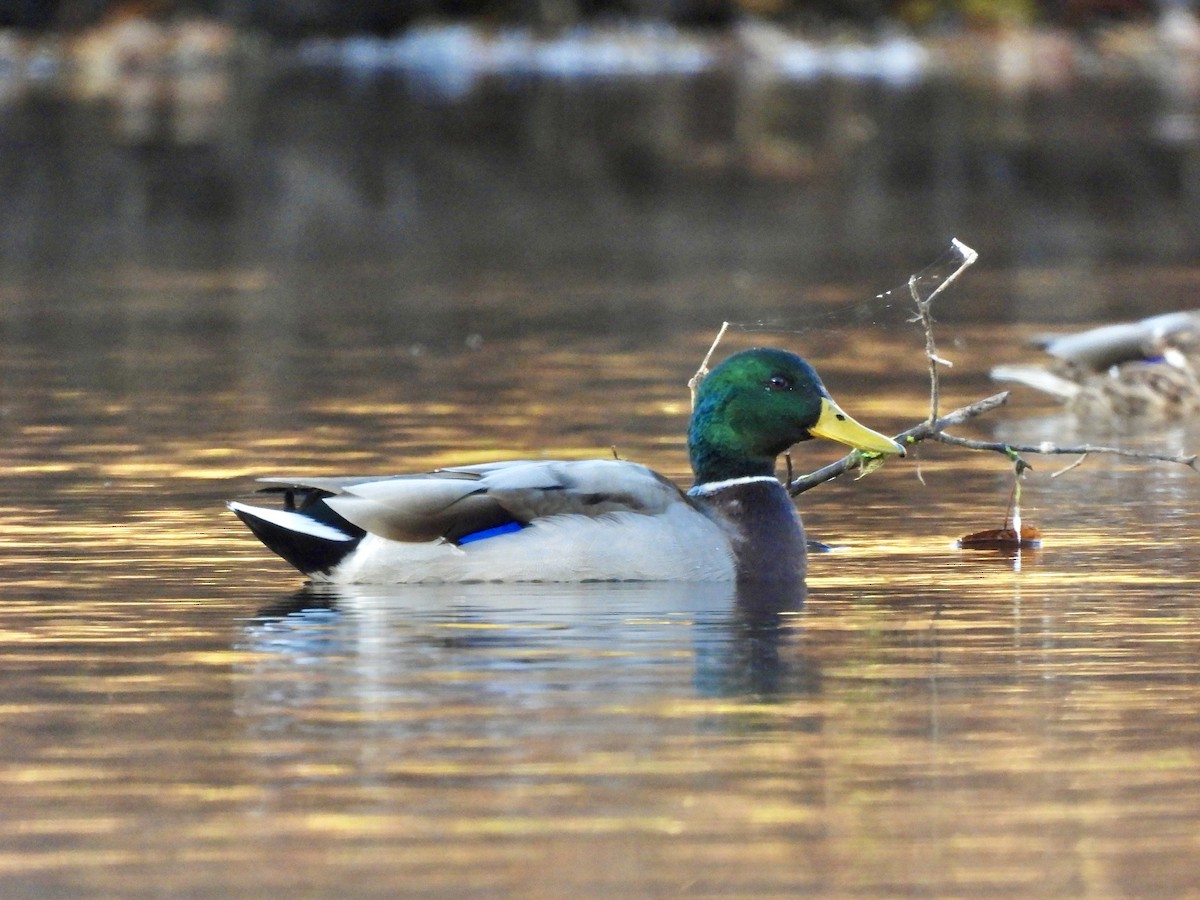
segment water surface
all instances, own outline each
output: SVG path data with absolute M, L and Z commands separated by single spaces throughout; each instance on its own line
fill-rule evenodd
M 519 455 L 623 455 L 685 480 L 686 386 L 722 318 L 739 322 L 724 348 L 776 342 L 808 354 L 848 412 L 893 433 L 925 416 L 928 390 L 920 332 L 874 295 L 899 285 L 957 234 L 985 255 L 939 310 L 946 408 L 991 393 L 989 365 L 1033 358 L 1022 342 L 1041 327 L 1187 306 L 1197 284 L 1185 201 L 1171 192 L 1064 184 L 1026 204 L 1001 187 L 1043 170 L 984 168 L 990 177 L 906 176 L 896 154 L 922 132 L 852 155 L 828 178 L 745 170 L 718 153 L 684 154 L 722 173 L 680 167 L 635 133 L 609 131 L 618 110 L 689 110 L 695 132 L 710 137 L 723 107 L 611 87 L 488 92 L 453 104 L 387 85 L 357 85 L 331 95 L 283 79 L 246 93 L 224 133 L 200 149 L 122 144 L 100 112 L 50 102 L 12 107 L 5 169 L 19 191 L 7 206 L 0 320 L 0 572 L 2 576 L 0 880 L 5 896 L 518 895 L 791 895 L 1100 896 L 1192 894 L 1200 821 L 1197 474 L 1182 467 L 1097 459 L 1054 479 L 1069 459 L 1038 460 L 1023 486 L 1024 514 L 1045 533 L 1044 549 L 1012 558 L 953 549 L 959 534 L 1002 524 L 1014 475 L 1003 457 L 931 446 L 860 481 L 842 480 L 800 498 L 809 532 L 837 549 L 811 560 L 807 597 L 737 597 L 728 586 L 607 584 L 313 589 L 258 545 L 221 505 L 267 474 L 383 473 Z M 1012 404 L 962 433 L 1011 440 L 1094 439 L 1168 451 L 1198 443 L 1186 429 L 1118 435 L 1064 418 L 1050 405 L 1019 391 Z M 829 108 L 904 122 L 903 107 L 932 97 L 819 93 Z M 1172 226 L 1123 244 L 1122 214 Z M 839 454 L 815 445 L 796 452 L 796 467 L 810 470 Z M 1109 111 L 1136 135 L 1142 106 L 1114 102 Z M 101 169 L 128 179 L 118 198 L 94 185 Z

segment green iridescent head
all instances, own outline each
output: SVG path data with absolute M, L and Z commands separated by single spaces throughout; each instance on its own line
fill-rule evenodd
M 796 355 L 780 349 L 758 348 L 733 354 L 710 372 L 699 387 L 688 433 L 689 453 L 697 485 L 735 478 L 775 474 L 776 459 L 793 444 L 816 437 L 831 439 L 868 452 L 904 455 L 904 449 L 891 439 L 854 421 L 834 402 L 812 366 Z

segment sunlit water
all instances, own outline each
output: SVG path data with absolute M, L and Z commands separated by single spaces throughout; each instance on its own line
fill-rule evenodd
M 1037 458 L 1022 487 L 1024 517 L 1043 531 L 1044 548 L 1014 558 L 953 548 L 958 535 L 1003 524 L 1014 476 L 1004 457 L 930 446 L 860 481 L 842 480 L 800 498 L 810 535 L 836 548 L 811 560 L 807 597 L 737 596 L 724 585 L 493 585 L 315 590 L 268 553 L 221 506 L 267 474 L 383 473 L 518 455 L 606 455 L 615 450 L 686 481 L 687 382 L 724 317 L 738 322 L 724 349 L 777 342 L 809 355 L 849 413 L 894 433 L 926 415 L 928 385 L 920 331 L 873 294 L 895 287 L 944 247 L 944 234 L 855 243 L 846 256 L 788 257 L 778 218 L 748 223 L 757 199 L 785 208 L 761 183 L 661 184 L 663 204 L 631 207 L 626 185 L 586 183 L 615 216 L 592 245 L 555 233 L 521 258 L 488 218 L 460 219 L 461 207 L 411 213 L 428 233 L 361 236 L 395 222 L 445 157 L 400 172 L 366 149 L 358 172 L 394 213 L 346 212 L 348 232 L 238 205 L 234 219 L 141 209 L 82 227 L 32 241 L 64 267 L 36 265 L 10 240 L 0 319 L 0 597 L 0 785 L 0 892 L 6 896 L 521 895 L 1186 895 L 1193 892 L 1200 822 L 1199 477 L 1181 466 L 1096 459 L 1052 479 L 1072 458 Z M 1174 246 L 1143 264 L 1082 271 L 1078 256 L 1050 265 L 978 266 L 942 306 L 943 407 L 991 394 L 988 366 L 1033 357 L 1021 342 L 1045 323 L 1186 305 L 1199 279 Z M 1132 436 L 1079 427 L 1025 391 L 1006 408 L 961 430 L 977 437 L 1091 439 L 1173 451 L 1198 442 L 1185 428 Z M 690 204 L 732 213 L 730 265 L 677 242 Z M 577 197 L 539 198 L 535 217 L 578 214 Z M 673 220 L 657 250 L 644 244 L 652 207 Z M 95 258 L 96 226 L 125 236 L 111 260 Z M 794 456 L 800 470 L 837 458 L 836 448 L 807 446 Z M 448 132 L 444 143 L 470 170 L 475 145 Z M 130 184 L 151 194 L 165 187 L 133 168 Z M 329 240 L 328 260 L 302 259 L 319 242 L 306 226 Z M 284 143 L 284 156 L 302 171 L 307 148 Z M 901 220 L 908 193 L 878 215 Z M 833 276 L 861 261 L 853 282 Z

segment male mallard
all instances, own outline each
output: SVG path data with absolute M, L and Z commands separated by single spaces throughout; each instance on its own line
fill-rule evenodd
M 900 444 L 855 422 L 837 406 L 808 362 L 784 350 L 759 348 L 734 354 L 714 369 L 699 386 L 687 436 L 695 484 L 686 494 L 664 477 L 639 464 L 617 460 L 502 462 L 442 469 L 425 474 L 377 478 L 262 478 L 285 497 L 285 510 L 264 509 L 234 502 L 228 505 L 268 547 L 315 581 L 342 583 L 633 580 L 662 581 L 776 581 L 803 578 L 806 553 L 804 531 L 791 499 L 774 474 L 777 457 L 797 442 L 822 436 L 871 453 L 904 455 Z
M 1081 420 L 1113 424 L 1128 422 L 1150 423 L 1183 421 L 1200 413 L 1200 312 L 1175 312 L 1137 321 L 1097 327 L 1080 333 L 1042 338 L 1034 343 L 1057 360 L 1051 368 L 1026 365 L 998 366 L 990 372 L 996 380 L 1014 381 L 1058 398 Z

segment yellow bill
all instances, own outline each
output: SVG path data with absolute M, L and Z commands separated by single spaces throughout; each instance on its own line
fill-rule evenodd
M 862 425 L 845 413 L 841 409 L 832 399 L 823 398 L 821 412 L 817 424 L 809 429 L 812 436 L 833 440 L 864 452 L 905 456 L 905 450 L 903 446 L 886 436 Z

